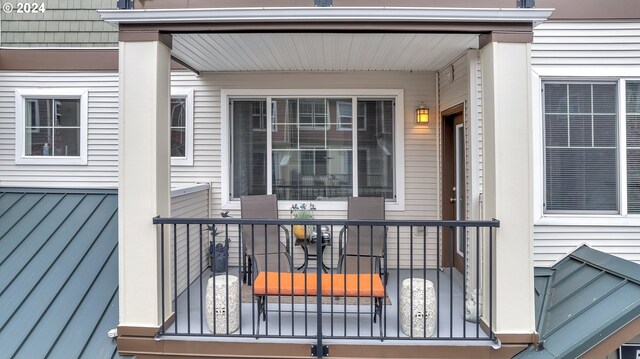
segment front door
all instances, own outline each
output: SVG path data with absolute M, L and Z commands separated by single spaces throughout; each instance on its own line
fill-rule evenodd
M 443 170 L 442 177 L 442 208 L 443 220 L 452 220 L 461 221 L 466 219 L 465 198 L 466 189 L 465 172 L 465 147 L 464 124 L 463 106 L 459 105 L 443 112 L 442 119 L 443 126 L 442 137 Z M 442 267 L 448 267 L 455 266 L 460 272 L 464 269 L 464 256 L 465 238 L 463 229 L 444 227 L 442 231 Z

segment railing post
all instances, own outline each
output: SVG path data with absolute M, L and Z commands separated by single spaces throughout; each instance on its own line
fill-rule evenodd
M 162 317 L 160 334 L 165 334 L 165 317 L 166 319 L 165 312 L 165 250 L 164 245 L 165 239 L 164 230 L 165 232 L 164 224 L 160 224 L 160 253 L 161 260 L 160 258 L 161 270 L 161 319 Z
M 317 314 L 316 318 L 317 324 L 317 341 L 316 356 L 321 359 L 324 355 L 322 327 L 322 265 L 323 261 L 322 254 L 322 236 L 321 225 L 317 223 L 316 228 L 316 264 L 317 286 L 317 301 L 316 305 L 317 309 Z

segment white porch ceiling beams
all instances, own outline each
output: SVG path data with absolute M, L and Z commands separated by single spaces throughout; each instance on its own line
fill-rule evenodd
M 345 34 L 323 33 L 254 33 L 250 34 L 230 33 L 215 34 L 206 33 L 202 34 L 174 34 L 172 55 L 199 71 L 431 71 L 441 69 L 468 48 L 478 48 L 478 36 L 471 34 Z

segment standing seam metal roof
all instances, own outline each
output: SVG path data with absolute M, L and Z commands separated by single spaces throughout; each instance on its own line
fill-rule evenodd
M 550 268 L 536 268 L 535 286 L 536 298 L 536 314 L 537 330 L 543 342 L 541 351 L 531 347 L 514 358 L 576 358 L 597 345 L 640 316 L 640 265 L 596 250 L 584 245 Z
M 119 358 L 114 340 L 106 336 L 109 330 L 118 326 L 117 190 L 52 190 L 0 188 L 0 287 L 0 358 Z

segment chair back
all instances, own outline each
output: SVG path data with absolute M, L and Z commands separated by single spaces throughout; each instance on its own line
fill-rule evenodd
M 281 248 L 279 237 L 279 227 L 276 225 L 242 225 L 241 232 L 244 248 L 249 254 L 254 253 L 258 254 L 271 253 L 279 253 Z M 246 219 L 278 219 L 278 211 L 276 195 L 251 195 L 249 196 L 241 196 L 241 218 Z
M 378 226 L 349 226 L 347 233 L 347 241 L 345 250 L 345 254 L 350 255 L 373 256 L 382 256 L 385 236 L 384 223 Z M 385 220 L 385 201 L 384 197 L 350 197 L 348 200 L 348 213 L 347 215 L 349 220 Z

